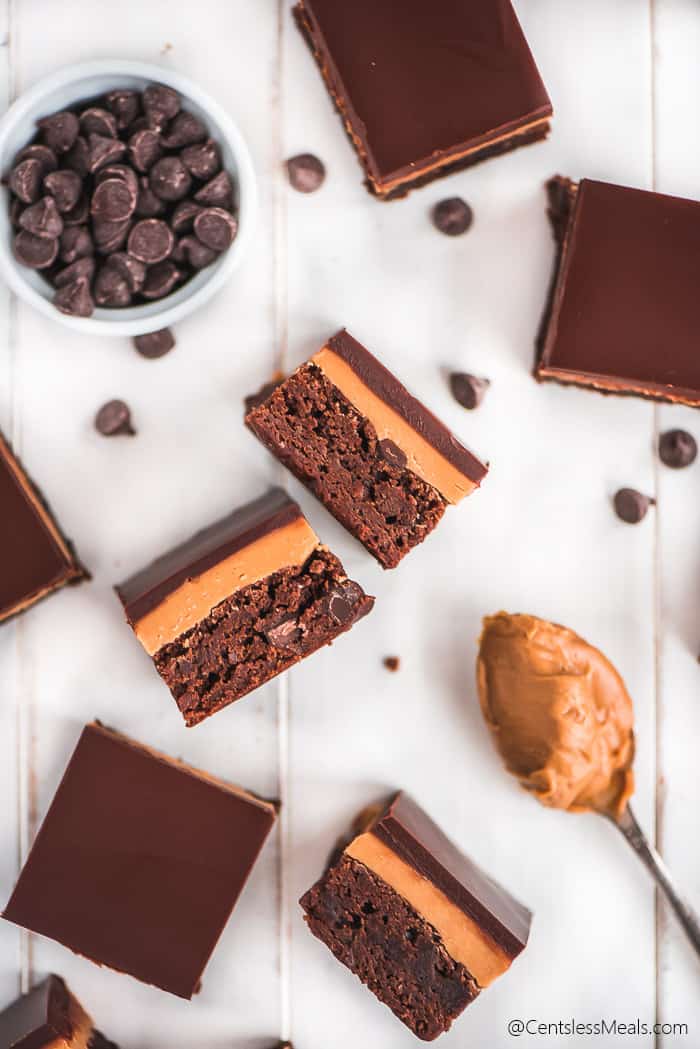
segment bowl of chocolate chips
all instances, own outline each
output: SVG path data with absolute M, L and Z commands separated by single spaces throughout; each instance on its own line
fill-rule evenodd
M 225 283 L 242 258 L 251 236 L 256 207 L 256 183 L 246 143 L 228 113 L 199 87 L 177 73 L 144 63 L 106 60 L 82 64 L 52 74 L 21 96 L 0 121 L 0 167 L 2 174 L 0 209 L 0 272 L 15 293 L 44 314 L 78 330 L 105 335 L 140 335 L 166 328 L 205 303 Z

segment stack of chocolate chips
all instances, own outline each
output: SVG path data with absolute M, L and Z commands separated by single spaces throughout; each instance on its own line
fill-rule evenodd
M 96 306 L 118 308 L 164 297 L 229 248 L 237 234 L 232 177 L 222 168 L 221 150 L 197 116 L 183 109 L 176 91 L 163 85 L 150 85 L 142 92 L 122 88 L 73 111 L 58 112 L 39 120 L 37 140 L 20 151 L 9 177 L 11 222 L 15 230 L 14 253 L 20 264 L 42 271 L 56 289 L 54 305 L 65 314 L 89 317 Z

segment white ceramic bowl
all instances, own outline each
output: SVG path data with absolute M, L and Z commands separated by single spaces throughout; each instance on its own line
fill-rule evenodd
M 0 274 L 16 294 L 48 317 L 70 328 L 92 334 L 122 336 L 142 334 L 172 325 L 207 302 L 224 284 L 241 261 L 252 235 L 255 219 L 257 194 L 254 171 L 247 145 L 232 119 L 214 99 L 185 77 L 155 65 L 115 59 L 89 62 L 62 69 L 41 80 L 17 100 L 0 120 L 0 173 L 7 174 L 17 152 L 34 137 L 38 118 L 102 95 L 115 88 L 133 88 L 141 90 L 150 83 L 164 83 L 181 93 L 184 108 L 199 116 L 221 148 L 223 165 L 233 176 L 239 229 L 232 246 L 213 264 L 195 274 L 186 284 L 162 299 L 147 304 L 118 309 L 96 309 L 90 318 L 66 316 L 52 305 L 53 290 L 39 272 L 17 264 L 12 251 L 12 233 L 8 213 L 8 189 L 0 186 Z

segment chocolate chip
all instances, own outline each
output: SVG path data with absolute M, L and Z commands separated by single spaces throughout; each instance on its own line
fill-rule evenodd
M 19 224 L 21 228 L 37 237 L 51 239 L 58 238 L 63 231 L 64 224 L 53 197 L 45 196 L 35 203 L 26 208 L 21 215 Z
M 126 281 L 132 294 L 140 291 L 144 283 L 146 275 L 146 268 L 143 263 L 124 252 L 117 252 L 108 256 L 107 262 L 112 267 L 117 270 Z
M 211 138 L 201 144 L 188 146 L 181 152 L 180 157 L 184 165 L 193 176 L 202 181 L 209 180 L 220 171 L 221 163 L 221 157 L 219 147 Z
M 89 220 L 89 204 L 87 196 L 83 195 L 72 209 L 63 215 L 64 226 L 84 225 Z
M 134 167 L 143 173 L 147 172 L 162 155 L 162 148 L 159 134 L 151 129 L 138 130 L 129 138 L 128 149 Z
M 63 111 L 43 118 L 37 121 L 43 142 L 55 153 L 59 154 L 67 152 L 73 145 L 79 133 L 79 122 L 75 114 L 69 111 Z
M 166 209 L 166 204 L 154 194 L 151 188 L 147 176 L 142 176 L 139 183 L 137 202 L 135 212 L 139 217 L 148 218 L 156 217 L 162 215 Z
M 400 668 L 400 658 L 397 656 L 388 656 L 383 659 L 383 664 L 385 668 L 391 672 L 397 672 Z
M 88 277 L 83 276 L 62 286 L 57 290 L 53 298 L 53 304 L 61 312 L 71 316 L 90 317 L 94 310 L 94 303 L 91 295 Z
M 170 222 L 172 230 L 178 235 L 192 230 L 194 218 L 204 209 L 200 205 L 191 200 L 183 200 L 177 204 L 172 214 Z
M 148 86 L 144 91 L 142 97 L 145 114 L 153 127 L 161 127 L 176 116 L 180 109 L 180 97 L 176 91 L 164 85 L 154 84 Z
M 128 250 L 131 255 L 140 261 L 150 265 L 160 262 L 167 258 L 174 246 L 174 237 L 172 232 L 164 221 L 157 219 L 144 219 L 137 223 L 131 231 L 128 241 Z
M 103 436 L 124 435 L 134 435 L 135 431 L 132 425 L 129 406 L 123 401 L 116 399 L 105 403 L 99 410 L 95 418 L 95 427 Z
M 97 173 L 95 177 L 95 181 L 97 185 L 108 179 L 115 178 L 120 179 L 126 183 L 133 194 L 137 195 L 139 187 L 139 180 L 134 170 L 126 164 L 120 163 L 103 166 Z
M 233 188 L 230 177 L 226 171 L 222 171 L 202 187 L 195 195 L 195 200 L 202 205 L 227 208 L 231 207 L 233 198 Z
M 441 232 L 450 236 L 457 236 L 463 234 L 471 227 L 473 220 L 473 212 L 469 205 L 460 197 L 452 197 L 444 200 L 435 205 L 432 215 L 434 225 Z
M 694 437 L 686 431 L 679 429 L 663 432 L 659 440 L 659 457 L 664 464 L 675 469 L 685 468 L 693 463 L 697 456 L 697 443 Z
M 453 396 L 458 403 L 468 410 L 473 410 L 480 405 L 490 384 L 489 380 L 477 377 L 468 373 L 456 372 L 449 375 L 450 388 Z
M 105 109 L 98 107 L 90 107 L 81 114 L 79 119 L 81 132 L 86 137 L 93 133 L 102 136 L 116 138 L 117 134 L 117 124 L 114 115 Z
M 168 327 L 161 330 L 134 337 L 133 342 L 136 349 L 143 357 L 150 359 L 156 359 L 162 357 L 173 349 L 176 343 L 173 333 Z
M 386 438 L 379 441 L 378 448 L 381 457 L 387 462 L 398 469 L 403 469 L 407 463 L 407 457 L 401 448 L 390 439 Z
M 128 283 L 118 270 L 106 263 L 98 271 L 94 282 L 93 293 L 95 301 L 98 306 L 120 308 L 128 306 L 131 301 L 131 293 Z
M 275 647 L 284 650 L 288 650 L 294 652 L 300 651 L 300 643 L 303 635 L 297 620 L 291 617 L 266 630 L 266 636 L 269 642 Z
M 16 230 L 19 226 L 21 215 L 24 210 L 24 204 L 17 198 L 13 196 L 10 202 L 9 215 L 10 223 Z
M 187 262 L 196 270 L 202 269 L 214 262 L 217 257 L 217 253 L 205 245 L 196 237 L 192 235 L 187 235 L 179 239 L 173 254 L 177 262 Z
M 326 173 L 324 165 L 320 159 L 311 153 L 304 153 L 292 157 L 286 161 L 286 165 L 289 181 L 293 188 L 302 193 L 312 193 L 319 189 L 324 182 Z
M 169 202 L 175 202 L 187 196 L 192 184 L 191 176 L 182 162 L 178 157 L 164 157 L 155 163 L 149 172 L 149 184 L 154 194 L 162 200 Z
M 623 488 L 614 495 L 614 508 L 617 515 L 622 521 L 631 524 L 636 524 L 642 521 L 646 515 L 650 506 L 655 505 L 655 500 L 633 489 Z
M 123 178 L 108 178 L 98 184 L 94 192 L 91 203 L 91 212 L 95 221 L 104 220 L 112 222 L 118 222 L 129 218 L 133 214 L 136 204 L 137 196 Z
M 104 99 L 107 107 L 114 116 L 119 130 L 124 130 L 139 116 L 141 108 L 140 97 L 136 91 L 128 89 L 120 89 L 109 92 Z
M 85 256 L 77 259 L 69 265 L 57 272 L 54 276 L 53 283 L 56 288 L 61 288 L 81 278 L 85 278 L 91 283 L 95 270 L 95 261 L 93 256 Z
M 87 176 L 90 170 L 90 150 L 86 139 L 82 136 L 78 136 L 73 146 L 65 155 L 64 162 L 67 167 L 74 171 L 82 178 Z
M 327 608 L 331 617 L 338 625 L 345 626 L 351 623 L 356 618 L 356 606 L 362 597 L 362 591 L 358 584 L 349 580 L 337 586 L 330 591 L 327 598 Z
M 94 221 L 92 229 L 96 248 L 100 254 L 109 255 L 120 250 L 127 238 L 132 223 L 128 220 L 113 222 L 104 220 Z
M 52 265 L 58 255 L 58 239 L 38 237 L 29 232 L 25 229 L 21 229 L 14 240 L 13 249 L 15 257 L 20 264 L 35 269 L 42 269 Z
M 82 181 L 79 175 L 71 170 L 62 170 L 48 173 L 45 177 L 43 183 L 45 191 L 53 197 L 60 213 L 70 212 L 78 202 L 82 191 Z
M 166 260 L 148 268 L 141 293 L 144 298 L 151 300 L 162 298 L 171 292 L 181 277 L 181 273 L 172 261 Z
M 38 161 L 44 174 L 54 170 L 58 167 L 58 161 L 55 153 L 47 146 L 40 143 L 32 143 L 21 150 L 15 159 L 15 165 L 26 159 L 33 159 Z
M 245 412 L 246 415 L 254 409 L 266 402 L 273 392 L 280 386 L 283 381 L 282 374 L 278 377 L 274 378 L 263 385 L 256 393 L 249 395 L 244 398 Z
M 212 250 L 218 253 L 225 251 L 232 244 L 237 232 L 237 220 L 228 212 L 221 208 L 212 207 L 203 210 L 196 216 L 193 226 L 195 234 L 200 241 Z
M 127 148 L 120 140 L 92 133 L 88 137 L 88 166 L 89 172 L 94 173 L 102 166 L 116 162 L 123 156 Z
M 37 201 L 41 194 L 43 170 L 39 161 L 34 158 L 27 158 L 15 166 L 10 173 L 8 184 L 10 189 L 20 201 L 26 204 L 31 204 Z
M 182 110 L 177 114 L 168 127 L 167 132 L 162 135 L 162 142 L 165 149 L 176 149 L 190 146 L 201 141 L 206 138 L 206 129 L 200 120 L 193 114 Z
M 93 255 L 94 247 L 91 235 L 87 227 L 79 226 L 71 226 L 65 228 L 60 238 L 59 251 L 59 256 L 62 261 L 68 264 L 75 262 L 79 258 Z

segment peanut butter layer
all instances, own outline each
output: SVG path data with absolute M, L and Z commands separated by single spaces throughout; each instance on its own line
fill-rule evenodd
M 199 574 L 187 577 L 155 606 L 132 624 L 136 634 L 148 653 L 152 655 L 206 618 L 214 607 L 238 590 L 261 580 L 283 568 L 302 566 L 319 544 L 318 538 L 302 515 L 258 538 L 227 556 Z
M 328 344 L 310 359 L 375 428 L 380 440 L 389 439 L 406 454 L 408 468 L 442 495 L 447 502 L 454 504 L 475 490 L 487 469 L 452 438 L 453 448 L 460 449 L 469 460 L 472 476 L 468 475 L 461 467 L 452 462 L 371 387 L 355 369 Z
M 466 968 L 481 988 L 485 988 L 510 967 L 511 959 L 486 933 L 477 923 L 458 907 L 434 884 L 401 858 L 373 834 L 368 831 L 354 839 L 344 850 L 347 855 L 362 863 L 400 895 L 427 921 L 436 929 L 451 957 Z
M 545 805 L 570 811 L 594 811 L 619 819 L 634 788 L 632 765 L 634 755 L 633 704 L 618 672 L 602 653 L 568 629 L 530 615 L 513 615 L 503 612 L 485 619 L 477 665 L 478 687 L 483 714 L 507 769 Z

